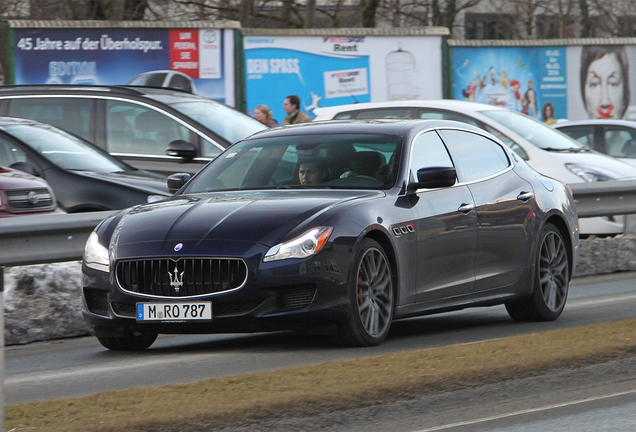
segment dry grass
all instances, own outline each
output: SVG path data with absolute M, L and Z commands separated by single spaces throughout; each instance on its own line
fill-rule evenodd
M 5 406 L 5 426 L 7 431 L 129 431 L 188 430 L 188 425 L 220 424 L 238 418 L 245 420 L 282 412 L 300 414 L 322 409 L 344 409 L 363 404 L 376 403 L 388 397 L 407 397 L 411 395 L 539 373 L 551 368 L 576 366 L 636 353 L 636 318 L 614 322 L 519 336 L 479 343 L 457 345 L 354 360 L 330 362 L 320 365 L 216 379 L 190 384 L 101 393 L 90 397 Z

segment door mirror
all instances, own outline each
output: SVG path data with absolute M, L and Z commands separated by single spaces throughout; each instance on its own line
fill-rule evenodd
M 409 191 L 414 191 L 418 189 L 428 189 L 445 187 L 449 187 L 455 184 L 457 180 L 457 175 L 455 167 L 431 167 L 429 168 L 422 168 L 417 171 L 417 182 L 409 183 Z
M 16 162 L 10 165 L 9 164 L 9 168 L 15 169 L 21 171 L 22 171 L 31 175 L 40 177 L 41 175 L 32 165 L 26 162 Z
M 170 193 L 174 194 L 186 184 L 191 178 L 190 174 L 184 173 L 176 173 L 178 174 L 173 174 L 168 177 L 167 181 L 167 185 Z
M 166 153 L 167 155 L 184 159 L 184 161 L 188 161 L 197 157 L 197 149 L 194 144 L 183 140 L 177 140 L 170 142 L 166 149 Z

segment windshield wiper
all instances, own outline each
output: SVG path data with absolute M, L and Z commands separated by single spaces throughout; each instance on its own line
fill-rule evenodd
M 576 153 L 583 152 L 590 152 L 591 150 L 587 148 L 583 147 L 577 148 L 578 147 L 562 148 L 553 148 L 549 147 L 547 148 L 543 148 L 543 150 L 554 152 Z

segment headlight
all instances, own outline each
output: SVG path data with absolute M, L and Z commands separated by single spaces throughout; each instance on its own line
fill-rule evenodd
M 106 272 L 109 272 L 110 268 L 109 254 L 108 249 L 99 243 L 97 233 L 93 232 L 89 237 L 86 244 L 84 254 L 84 261 L 87 266 L 94 269 Z
M 572 172 L 583 179 L 588 182 L 593 182 L 613 180 L 613 178 L 605 174 L 599 172 L 593 169 L 579 165 L 570 163 L 566 163 L 565 166 Z
M 267 252 L 263 260 L 265 262 L 294 258 L 303 258 L 308 257 L 317 253 L 323 248 L 327 240 L 333 229 L 332 227 L 317 227 L 290 241 L 276 245 Z

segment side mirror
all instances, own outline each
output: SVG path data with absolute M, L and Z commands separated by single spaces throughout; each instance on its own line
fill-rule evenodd
M 21 171 L 22 171 L 31 175 L 40 177 L 41 175 L 33 166 L 26 162 L 16 162 L 10 165 L 9 164 L 9 168 L 15 169 Z
M 445 187 L 449 187 L 455 184 L 457 180 L 457 175 L 455 167 L 431 167 L 429 168 L 422 168 L 417 171 L 417 182 L 410 183 L 408 187 L 408 191 L 414 191 L 418 189 L 428 189 Z
M 167 155 L 180 158 L 185 160 L 189 160 L 193 159 L 197 157 L 197 149 L 194 144 L 183 140 L 177 140 L 170 142 L 165 151 Z
M 183 187 L 191 178 L 190 174 L 184 173 L 176 173 L 178 174 L 173 174 L 168 177 L 167 181 L 167 185 L 170 193 L 173 194 Z

